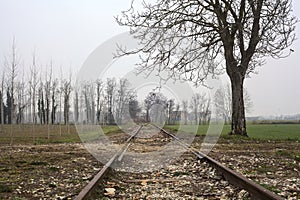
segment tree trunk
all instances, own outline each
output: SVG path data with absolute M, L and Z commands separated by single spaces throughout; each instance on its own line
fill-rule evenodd
M 245 112 L 244 103 L 243 92 L 243 88 L 244 76 L 238 72 L 234 72 L 230 77 L 231 81 L 232 97 L 232 115 L 231 130 L 231 134 L 247 136 L 246 125 Z

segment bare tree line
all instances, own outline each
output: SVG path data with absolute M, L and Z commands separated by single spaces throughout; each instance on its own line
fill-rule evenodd
M 29 70 L 25 72 L 25 67 L 21 60 L 21 59 L 17 50 L 15 39 L 14 38 L 10 52 L 3 60 L 0 81 L 0 121 L 1 125 L 6 124 L 22 124 L 26 123 L 37 124 L 49 124 L 62 123 L 67 124 L 69 123 L 70 107 L 70 101 L 72 88 L 71 77 L 67 78 L 60 77 L 60 78 L 55 77 L 53 73 L 53 62 L 51 61 L 47 66 L 45 71 L 42 71 L 41 65 L 37 63 L 37 57 L 35 52 L 33 52 Z
M 10 55 L 5 58 L 4 67 L 1 72 L 0 81 L 0 120 L 1 124 L 44 124 L 48 125 L 59 124 L 67 125 L 78 122 L 88 124 L 122 124 L 126 122 L 130 119 L 134 121 L 143 121 L 148 122 L 155 119 L 170 124 L 175 124 L 182 120 L 186 124 L 206 124 L 210 121 L 212 109 L 212 101 L 208 94 L 204 93 L 195 93 L 190 100 L 178 102 L 171 98 L 169 99 L 160 93 L 150 92 L 141 103 L 138 101 L 136 92 L 131 88 L 128 80 L 124 79 L 109 78 L 106 80 L 89 81 L 76 85 L 71 74 L 67 77 L 63 77 L 61 72 L 60 77 L 53 73 L 53 61 L 51 61 L 43 71 L 37 61 L 37 57 L 35 52 L 33 52 L 29 70 L 26 74 L 17 51 L 15 41 L 13 41 Z M 227 122 L 231 121 L 231 95 L 229 85 L 226 90 L 218 90 L 215 96 L 215 106 L 218 108 L 223 108 L 222 112 Z M 249 104 L 246 108 L 251 107 L 250 95 L 245 95 L 249 99 L 244 101 Z

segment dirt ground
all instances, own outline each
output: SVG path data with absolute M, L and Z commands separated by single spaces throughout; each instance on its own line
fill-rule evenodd
M 53 144 L 49 145 L 44 145 L 8 146 L 0 146 L 0 199 L 72 199 L 87 183 L 100 168 L 101 164 L 96 161 L 83 147 L 81 144 Z
M 4 145 L 0 146 L 0 199 L 73 199 L 79 192 L 103 165 L 87 152 L 81 144 L 50 144 L 48 145 L 20 145 L 10 146 Z M 266 141 L 257 141 L 241 140 L 233 142 L 222 138 L 209 155 L 229 167 L 243 174 L 249 178 L 287 199 L 300 199 L 300 143 L 293 141 L 278 142 Z M 201 144 L 201 138 L 197 138 L 192 146 L 199 148 Z M 186 188 L 190 187 L 187 183 Z
M 222 141 L 222 139 L 209 155 L 234 170 L 239 172 L 249 178 L 281 196 L 287 199 L 300 199 L 300 146 L 299 142 L 289 141 L 250 141 L 246 140 L 233 143 L 229 141 Z

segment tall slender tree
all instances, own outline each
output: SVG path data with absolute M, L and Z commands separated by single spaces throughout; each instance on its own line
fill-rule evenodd
M 8 120 L 10 124 L 14 123 L 15 117 L 15 87 L 18 69 L 20 63 L 20 59 L 18 55 L 17 50 L 15 38 L 13 38 L 10 55 L 5 60 L 5 64 L 7 69 L 8 69 L 9 81 L 8 85 L 10 90 L 8 91 L 10 94 L 10 103 L 8 109 L 10 109 L 10 113 L 9 117 L 10 119 Z
M 113 116 L 114 107 L 115 103 L 116 81 L 113 77 L 112 79 L 107 79 L 106 88 L 106 96 L 108 111 L 107 116 L 107 120 L 109 124 L 114 124 L 115 122 L 115 120 Z
M 30 79 L 29 83 L 30 91 L 31 108 L 31 111 L 30 111 L 32 119 L 31 120 L 33 124 L 37 124 L 36 109 L 36 98 L 37 94 L 38 80 L 38 73 L 37 64 L 37 60 L 35 50 L 32 55 L 32 63 L 30 69 Z
M 5 75 L 5 71 L 3 69 L 1 79 L 1 96 L 0 101 L 1 117 L 1 125 L 3 130 L 3 126 L 5 122 L 5 113 L 4 98 L 4 85 L 5 79 L 4 81 L 5 77 L 4 79 Z
M 187 125 L 188 121 L 188 101 L 184 100 L 182 102 L 182 113 L 184 121 L 184 125 Z
M 96 80 L 96 84 L 97 96 L 96 109 L 97 123 L 100 123 L 101 118 L 101 114 L 103 107 L 102 109 L 103 105 L 103 101 L 101 99 L 102 94 L 103 96 L 102 92 L 103 94 L 104 85 L 102 81 L 100 80 Z

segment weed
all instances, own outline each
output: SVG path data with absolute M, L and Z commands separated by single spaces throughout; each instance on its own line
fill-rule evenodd
M 277 194 L 281 192 L 282 191 L 278 190 L 275 186 L 268 186 L 270 185 L 260 183 L 261 186 Z
M 300 163 L 300 155 L 295 155 L 294 158 L 295 161 L 299 161 Z
M 250 175 L 255 175 L 256 173 L 256 172 L 252 170 L 248 170 L 243 173 Z
M 257 170 L 257 172 L 261 173 L 274 172 L 277 170 L 275 169 L 270 166 L 264 165 L 259 166 L 256 170 Z
M 13 192 L 13 190 L 10 186 L 6 185 L 4 185 L 0 183 L 0 193 L 9 193 Z
M 291 153 L 288 151 L 280 149 L 281 150 L 277 150 L 276 153 L 278 156 L 287 157 L 291 157 Z
M 49 186 L 51 188 L 56 188 L 57 187 L 56 184 L 50 183 Z
M 177 171 L 172 174 L 175 176 L 179 176 L 186 175 L 190 175 L 188 174 L 190 173 L 181 171 Z
M 59 168 L 54 166 L 50 166 L 49 169 L 51 171 L 55 172 L 59 171 Z

